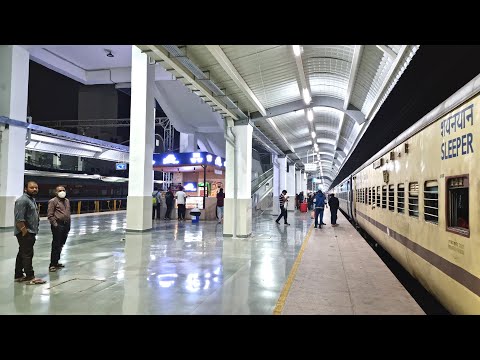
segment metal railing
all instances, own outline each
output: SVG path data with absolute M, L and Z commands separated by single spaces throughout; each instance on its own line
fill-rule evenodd
M 111 211 L 126 210 L 127 201 L 127 197 L 100 198 L 89 197 L 83 198 L 69 198 L 70 202 L 71 214 L 78 214 L 98 212 Z M 40 216 L 47 216 L 48 201 L 51 199 L 40 199 L 35 202 L 37 202 Z
M 273 168 L 272 168 L 267 171 L 259 176 L 251 182 L 251 192 L 252 196 L 263 186 L 267 183 L 273 179 Z

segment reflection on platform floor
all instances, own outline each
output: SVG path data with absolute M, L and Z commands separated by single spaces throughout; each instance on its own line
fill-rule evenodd
M 40 230 L 34 249 L 35 253 L 33 263 L 36 276 L 47 280 L 47 284 L 30 286 L 13 282 L 15 257 L 18 250 L 18 243 L 12 231 L 0 231 L 0 314 L 271 314 L 312 221 L 306 213 L 288 213 L 291 226 L 277 225 L 269 212 L 259 212 L 253 216 L 253 236 L 247 239 L 223 238 L 222 225 L 214 221 L 205 221 L 198 223 L 155 220 L 153 231 L 142 233 L 125 233 L 126 212 L 112 214 L 73 217 L 70 235 L 62 252 L 61 262 L 65 264 L 65 268 L 53 273 L 48 272 L 50 256 L 51 234 L 48 221 L 41 221 Z

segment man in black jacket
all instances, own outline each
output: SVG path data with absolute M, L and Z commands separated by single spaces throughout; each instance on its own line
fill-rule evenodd
M 337 213 L 339 206 L 339 202 L 338 197 L 337 199 L 333 193 L 331 193 L 328 202 L 328 204 L 330 208 L 331 216 L 331 223 L 333 227 L 339 226 L 336 223 L 337 217 Z

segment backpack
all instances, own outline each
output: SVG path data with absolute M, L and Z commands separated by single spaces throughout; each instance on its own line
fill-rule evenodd
M 153 194 L 152 192 L 152 205 L 156 205 L 157 204 L 157 200 L 158 190 L 157 192 Z

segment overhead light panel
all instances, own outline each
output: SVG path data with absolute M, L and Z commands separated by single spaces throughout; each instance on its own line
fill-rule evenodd
M 298 56 L 296 57 L 300 56 L 301 52 L 300 45 L 292 45 L 293 51 L 295 56 Z
M 310 122 L 313 121 L 313 111 L 310 107 L 308 110 L 307 108 L 307 118 Z
M 315 138 L 316 136 L 316 134 L 313 130 L 311 133 L 312 138 Z
M 310 104 L 311 100 L 312 100 L 308 89 L 304 88 L 302 92 L 303 92 L 303 96 L 304 102 L 308 105 Z

